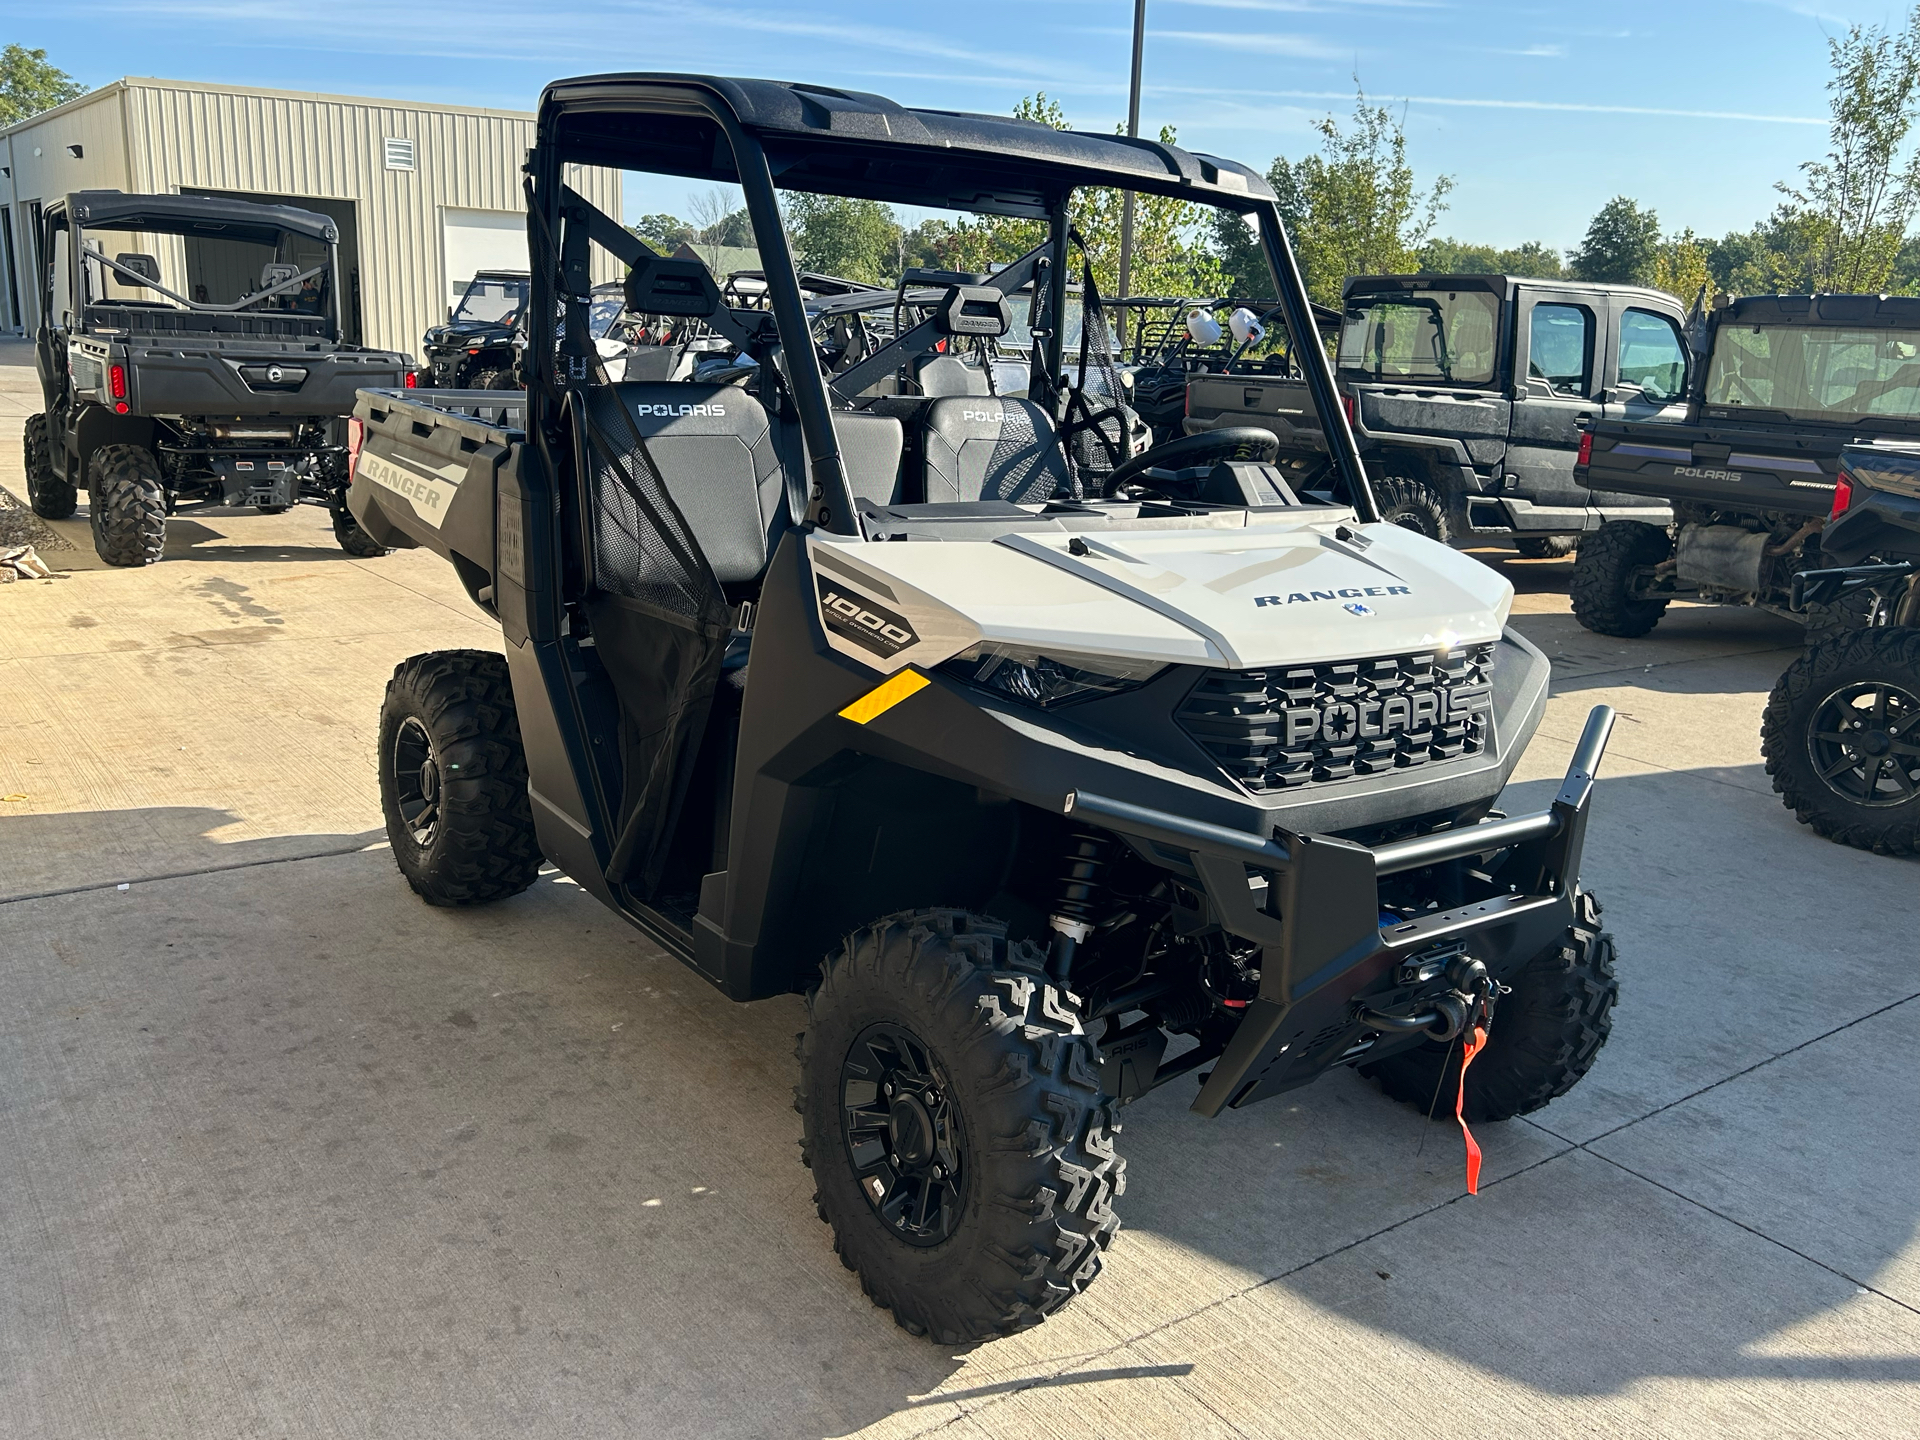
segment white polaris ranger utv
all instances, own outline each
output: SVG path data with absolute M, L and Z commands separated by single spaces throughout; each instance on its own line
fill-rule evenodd
M 1213 1117 L 1357 1063 L 1398 1098 L 1489 1121 L 1536 1109 L 1578 1082 L 1606 1038 L 1615 992 L 1610 943 L 1578 875 L 1591 784 L 1612 716 L 1597 708 L 1551 808 L 1502 818 L 1492 808 L 1542 714 L 1549 666 L 1507 623 L 1511 587 L 1480 563 L 1378 517 L 1321 349 L 1299 346 L 1331 455 L 1280 468 L 1269 431 L 1219 430 L 1130 454 L 1137 426 L 1113 404 L 1101 302 L 1071 223 L 1077 190 L 1111 186 L 1225 208 L 1257 223 L 1292 333 L 1315 331 L 1270 188 L 1253 169 L 1165 145 L 929 110 L 820 86 L 638 73 L 561 81 L 544 92 L 530 165 L 531 314 L 561 317 L 528 351 L 525 398 L 493 392 L 363 392 L 350 508 L 381 543 L 438 551 L 504 632 L 506 654 L 442 651 L 400 665 L 382 712 L 379 775 L 396 862 L 428 903 L 469 904 L 516 894 L 548 859 L 734 999 L 806 994 L 797 1103 L 820 1211 L 869 1294 L 910 1330 L 960 1344 L 1035 1323 L 1090 1283 L 1119 1224 L 1121 1107 L 1154 1087 L 1197 1076 L 1196 1112 Z M 803 305 L 778 193 L 817 192 L 1027 220 L 1037 243 L 990 274 L 957 276 L 926 318 L 828 345 Z M 573 164 L 739 183 L 759 242 L 770 308 L 731 310 L 700 263 L 658 256 L 565 183 Z M 737 350 L 720 384 L 607 381 L 588 326 L 592 280 L 617 265 L 633 313 L 697 318 Z M 1024 397 L 982 393 L 924 361 L 1018 330 L 1032 336 Z M 1063 331 L 1071 280 L 1083 319 L 1075 356 Z

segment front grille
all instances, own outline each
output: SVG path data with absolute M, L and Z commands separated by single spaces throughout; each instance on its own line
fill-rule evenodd
M 1488 642 L 1451 651 L 1210 674 L 1194 687 L 1176 715 L 1180 725 L 1230 774 L 1254 792 L 1268 792 L 1411 768 L 1481 753 L 1490 741 L 1493 645 Z

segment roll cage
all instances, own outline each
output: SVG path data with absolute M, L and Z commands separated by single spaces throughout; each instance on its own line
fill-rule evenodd
M 1045 241 L 984 283 L 1004 295 L 1031 283 L 1043 316 L 1062 316 L 1071 275 L 1069 199 L 1078 187 L 1114 187 L 1220 206 L 1256 219 L 1288 332 L 1313 336 L 1319 328 L 1269 186 L 1261 175 L 1239 164 L 1148 140 L 1058 130 L 1033 122 L 959 112 L 908 109 L 877 95 L 808 85 L 675 74 L 638 73 L 584 77 L 551 84 L 542 95 L 528 171 L 530 242 L 555 263 L 534 267 L 531 314 L 559 316 L 559 344 L 534 346 L 528 376 L 528 431 L 533 436 L 560 437 L 568 398 L 592 372 L 590 241 L 632 266 L 655 253 L 565 184 L 567 165 L 598 165 L 741 186 L 761 255 L 767 290 L 766 310 L 719 307 L 708 323 L 781 380 L 795 409 L 808 457 L 804 505 L 792 520 L 839 534 L 859 534 L 857 510 L 831 417 L 856 391 L 854 375 L 887 370 L 923 338 L 924 322 L 838 377 L 824 374 L 815 353 L 806 298 L 782 222 L 776 188 L 1043 220 Z M 1334 468 L 1363 520 L 1379 516 L 1325 354 L 1312 345 L 1301 347 L 1305 380 L 1324 425 Z M 1034 324 L 1028 396 L 1057 406 L 1069 385 L 1060 324 Z

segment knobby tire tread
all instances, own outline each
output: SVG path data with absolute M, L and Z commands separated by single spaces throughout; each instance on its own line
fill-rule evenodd
M 1027 1329 L 1058 1309 L 1095 1279 L 1120 1222 L 1111 1204 L 1125 1189 L 1125 1161 L 1115 1153 L 1118 1106 L 1099 1089 L 1099 1056 L 1070 999 L 1045 975 L 1044 952 L 1029 942 L 1010 942 L 1003 923 L 954 909 L 893 914 L 861 930 L 824 961 L 818 985 L 808 997 L 808 1027 L 796 1039 L 800 1073 L 794 1103 L 803 1120 L 802 1160 L 814 1173 L 818 1214 L 833 1230 L 835 1250 L 875 1304 L 892 1312 L 899 1326 L 943 1344 L 965 1344 Z M 937 1247 L 916 1250 L 887 1231 L 858 1187 L 840 1124 L 838 1086 L 846 1048 L 865 1025 L 883 1014 L 898 1017 L 939 1053 L 961 1105 L 968 1136 L 969 1198 L 959 1232 Z

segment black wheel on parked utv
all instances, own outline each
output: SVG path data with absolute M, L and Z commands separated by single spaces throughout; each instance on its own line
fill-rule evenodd
M 49 520 L 63 520 L 71 517 L 77 508 L 77 491 L 75 486 L 59 478 L 53 469 L 45 414 L 35 414 L 26 419 L 23 440 L 24 469 L 30 507 L 36 515 Z
M 1776 682 L 1763 717 L 1761 739 L 1766 768 L 1777 793 L 1800 821 L 1834 842 L 1889 855 L 1920 854 L 1920 627 L 1880 627 L 1849 632 L 1808 648 Z
M 1540 560 L 1545 559 L 1561 559 L 1573 554 L 1576 548 L 1576 539 L 1570 536 L 1520 537 L 1514 542 L 1519 555 L 1523 558 Z
M 1636 597 L 1634 590 L 1650 571 L 1672 555 L 1672 541 L 1666 530 L 1639 521 L 1610 521 L 1581 540 L 1569 589 L 1572 611 L 1581 625 L 1594 633 L 1620 638 L 1634 638 L 1647 634 L 1659 623 L 1669 603 L 1665 598 Z
M 485 368 L 474 377 L 471 388 L 487 390 L 511 390 L 521 388 L 515 381 L 512 368 Z
M 104 446 L 94 451 L 89 466 L 89 515 L 96 552 L 110 565 L 134 567 L 151 564 L 163 557 L 168 502 L 163 477 L 153 453 L 144 447 L 124 444 Z
M 1453 539 L 1453 530 L 1445 494 L 1426 479 L 1399 473 L 1388 473 L 1374 480 L 1372 486 L 1382 519 L 1446 544 Z
M 390 553 L 390 549 L 376 541 L 357 521 L 342 499 L 330 506 L 333 530 L 338 543 L 347 554 L 356 558 L 378 558 Z
M 1584 890 L 1575 896 L 1575 920 L 1563 940 L 1537 955 L 1513 976 L 1511 993 L 1498 999 L 1486 1048 L 1467 1070 L 1464 1113 L 1468 1121 L 1500 1121 L 1536 1110 L 1569 1091 L 1587 1073 L 1610 1034 L 1612 1009 L 1618 997 L 1613 936 L 1599 929 L 1600 905 Z M 1447 1042 L 1429 1041 L 1361 1068 L 1361 1073 L 1376 1080 L 1389 1097 L 1417 1107 L 1437 1120 L 1452 1120 L 1463 1046 L 1457 1037 Z
M 493 652 L 457 650 L 415 656 L 399 664 L 387 687 L 379 727 L 378 775 L 387 831 L 396 863 L 414 891 L 430 904 L 448 906 L 477 904 L 517 894 L 535 882 L 542 860 L 530 809 L 526 763 L 505 657 Z
M 1110 1204 L 1124 1189 L 1124 1161 L 1115 1154 L 1116 1108 L 1099 1085 L 1098 1056 L 1069 996 L 1048 980 L 1040 947 L 1009 940 L 1002 922 L 951 909 L 887 916 L 853 935 L 824 964 L 798 1044 L 802 1158 L 814 1173 L 818 1213 L 834 1232 L 836 1250 L 871 1298 L 909 1331 L 949 1345 L 971 1343 L 1032 1326 L 1091 1283 L 1119 1223 Z

